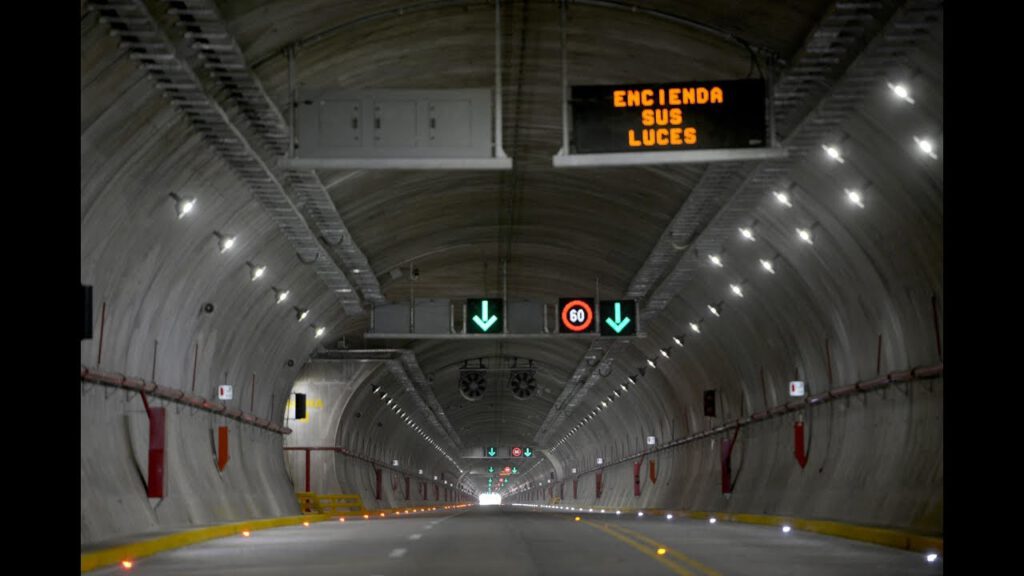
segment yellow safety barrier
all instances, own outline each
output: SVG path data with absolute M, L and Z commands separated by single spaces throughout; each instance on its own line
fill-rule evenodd
M 311 492 L 296 493 L 301 512 L 305 514 L 362 514 L 365 510 L 360 494 L 319 494 Z

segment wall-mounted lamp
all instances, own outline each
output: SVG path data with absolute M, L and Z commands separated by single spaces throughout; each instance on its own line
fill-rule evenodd
M 233 247 L 236 242 L 236 236 L 226 236 L 221 233 L 217 231 L 214 231 L 213 234 L 218 240 L 218 246 L 221 253 L 225 253 Z
M 266 265 L 257 265 L 250 261 L 245 263 L 250 269 L 250 277 L 251 281 L 255 281 L 264 275 L 267 269 Z
M 176 202 L 176 210 L 178 218 L 180 219 L 191 212 L 194 208 L 196 204 L 196 199 L 192 197 L 181 197 L 173 192 L 168 195 Z
M 274 292 L 275 296 L 275 302 L 279 304 L 283 302 L 288 298 L 289 294 L 289 290 L 280 290 L 275 287 L 272 287 L 272 291 Z

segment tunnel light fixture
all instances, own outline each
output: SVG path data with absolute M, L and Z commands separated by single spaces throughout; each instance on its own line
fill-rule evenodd
M 386 406 L 391 406 L 394 400 L 393 399 L 389 399 L 386 404 L 388 405 Z
M 288 298 L 289 294 L 289 290 L 280 290 L 275 287 L 272 287 L 272 291 L 274 292 L 275 296 L 275 302 L 279 304 L 283 302 Z
M 218 240 L 218 245 L 220 253 L 224 253 L 231 249 L 236 243 L 236 236 L 226 236 L 218 231 L 214 231 L 213 234 Z
M 647 358 L 646 361 L 648 365 L 652 368 L 656 368 L 656 360 L 652 358 Z
M 699 334 L 700 333 L 700 329 L 699 324 L 694 322 L 690 322 L 689 325 L 690 329 L 695 333 Z
M 763 269 L 772 274 L 776 273 L 775 272 L 774 265 L 772 260 L 764 259 L 760 259 L 760 263 Z
M 255 281 L 264 275 L 267 269 L 266 265 L 257 265 L 252 262 L 245 262 L 250 269 L 250 280 Z
M 789 196 L 787 192 L 781 191 L 774 191 L 773 194 L 777 202 L 782 205 L 786 207 L 793 207 Z
M 792 530 L 791 526 L 787 525 L 783 525 L 782 528 L 782 532 L 788 534 Z
M 742 298 L 744 296 L 741 285 L 737 284 L 730 284 L 730 289 L 735 296 Z
M 708 257 L 710 262 L 715 266 L 720 268 L 724 266 L 720 256 L 716 254 L 710 254 Z
M 743 238 L 749 241 L 755 241 L 755 237 L 751 228 L 749 227 L 743 227 L 738 229 Z
M 933 159 L 937 159 L 937 156 L 934 150 L 934 144 L 930 139 L 926 138 L 920 138 L 915 135 L 914 139 L 921 153 L 925 154 Z
M 301 322 L 308 316 L 309 310 L 307 309 L 302 309 L 297 307 L 293 307 L 296 312 L 297 321 Z
M 620 393 L 616 390 L 612 390 L 612 393 L 616 399 L 620 397 Z
M 386 392 L 382 394 L 381 397 L 382 400 L 386 400 L 388 398 L 388 394 Z
M 624 384 L 620 384 L 620 387 L 623 392 L 624 392 L 628 391 L 628 387 Z
M 196 199 L 193 197 L 182 197 L 173 192 L 168 195 L 175 201 L 176 212 L 178 219 L 182 219 L 185 216 L 193 211 L 196 205 Z
M 712 314 L 717 317 L 720 317 L 721 313 L 720 312 L 721 304 L 708 304 L 707 307 Z
M 675 345 L 679 347 L 683 347 L 685 342 L 685 335 L 681 335 L 677 336 L 673 336 L 673 341 Z
M 891 83 L 886 83 L 896 97 L 908 103 L 912 104 L 916 103 L 910 95 L 908 88 L 904 84 L 900 83 L 895 84 Z
M 824 145 L 823 143 L 822 147 L 827 156 L 831 159 L 841 164 L 845 162 L 840 151 L 837 146 L 831 145 Z
M 845 189 L 844 191 L 846 195 L 848 201 L 852 204 L 860 208 L 864 208 L 863 197 L 859 191 L 855 189 Z
M 627 376 L 627 381 L 632 385 L 636 385 L 637 381 L 635 376 L 629 375 L 631 376 Z
M 813 245 L 813 240 L 812 235 L 809 229 L 797 228 L 796 230 L 797 234 L 801 241 Z
M 377 385 L 372 388 L 372 393 L 376 394 L 377 393 L 380 391 L 381 387 L 382 386 Z
M 667 347 L 659 350 L 659 353 L 666 359 L 670 357 L 670 355 L 671 349 Z

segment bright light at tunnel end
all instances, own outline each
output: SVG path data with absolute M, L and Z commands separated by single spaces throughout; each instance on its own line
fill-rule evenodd
M 502 499 L 500 494 L 496 493 L 481 493 L 479 497 L 479 505 L 484 506 L 501 505 Z

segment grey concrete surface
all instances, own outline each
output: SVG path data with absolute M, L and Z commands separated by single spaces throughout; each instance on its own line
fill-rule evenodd
M 942 574 L 941 562 L 930 564 L 919 554 L 800 532 L 785 534 L 774 528 L 680 520 L 615 518 L 609 515 L 582 514 L 584 522 L 574 522 L 572 514 L 512 510 L 508 507 L 483 507 L 461 512 L 364 521 L 334 522 L 254 532 L 250 538 L 236 537 L 216 540 L 138 560 L 131 573 L 142 575 L 319 575 L 417 575 L 576 576 L 595 575 L 620 576 L 689 574 L 693 576 L 849 576 L 868 574 L 879 576 L 920 576 Z M 669 566 L 656 559 L 656 545 L 666 546 Z M 97 575 L 125 573 L 118 567 L 90 572 Z M 625 537 L 644 550 L 620 540 Z

